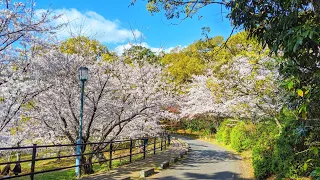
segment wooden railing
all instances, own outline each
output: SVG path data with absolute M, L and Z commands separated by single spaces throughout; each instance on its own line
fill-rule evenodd
M 0 166 L 7 165 L 26 163 L 30 163 L 30 171 L 24 171 L 20 174 L 13 176 L 7 177 L 3 176 L 2 178 L 0 175 L 0 179 L 9 179 L 29 176 L 31 180 L 33 180 L 35 175 L 68 169 L 78 167 L 78 166 L 82 167 L 98 163 L 102 164 L 107 163 L 110 170 L 112 167 L 112 161 L 119 159 L 129 158 L 128 163 L 130 163 L 133 161 L 133 157 L 143 154 L 142 158 L 145 159 L 148 154 L 156 154 L 156 151 L 161 151 L 166 148 L 170 145 L 170 135 L 165 136 L 153 137 L 146 138 L 132 139 L 120 141 L 111 141 L 98 143 L 90 142 L 92 143 L 74 144 L 45 145 L 32 144 L 34 146 L 12 147 L 0 148 L 0 154 L 4 155 L 6 153 L 23 152 L 24 157 L 30 157 L 31 153 L 31 158 L 16 161 L 0 162 Z M 41 161 L 54 160 L 54 159 L 59 160 L 66 158 L 74 158 L 78 156 L 95 155 L 100 154 L 102 153 L 104 158 L 95 162 L 81 164 L 77 166 L 78 165 L 73 165 L 37 171 L 36 164 Z M 39 154 L 44 154 L 44 149 L 48 152 L 48 149 L 63 148 L 75 149 L 77 145 L 83 146 L 84 145 L 101 145 L 105 146 L 98 151 L 92 152 L 85 152 L 80 155 L 74 154 L 61 155 L 50 157 L 46 157 L 38 158 Z M 115 154 L 120 151 L 119 155 Z M 110 156 L 107 159 L 106 156 Z

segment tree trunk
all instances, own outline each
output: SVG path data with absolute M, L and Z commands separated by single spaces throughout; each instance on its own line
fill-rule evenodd
M 88 157 L 88 159 L 84 156 L 82 156 L 81 161 L 83 165 L 82 168 L 84 173 L 86 174 L 90 174 L 94 173 L 93 167 L 92 164 L 93 155 L 91 153 Z
M 98 161 L 101 166 L 104 162 L 105 164 L 107 160 L 103 153 L 99 153 L 95 154 L 95 156 L 98 160 Z
M 61 158 L 60 159 L 61 153 L 61 149 L 60 146 L 57 152 L 57 158 L 58 156 L 57 161 L 58 162 L 60 162 Z

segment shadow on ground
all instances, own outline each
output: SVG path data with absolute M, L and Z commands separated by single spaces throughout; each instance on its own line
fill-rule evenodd
M 160 165 L 161 164 L 157 162 L 161 162 L 163 161 L 163 157 L 157 156 L 153 156 L 155 157 L 149 157 L 144 160 L 139 160 L 130 164 L 125 165 L 121 167 L 117 168 L 107 172 L 107 174 L 94 174 L 89 177 L 85 178 L 82 178 L 82 180 L 96 180 L 107 179 L 114 180 L 123 178 L 124 175 L 128 174 L 128 175 L 132 173 L 132 172 L 136 172 L 141 170 L 141 167 L 145 167 L 154 166 L 156 167 Z
M 132 174 L 134 171 L 135 175 L 139 175 L 139 171 L 146 168 L 147 167 L 159 167 L 159 166 L 164 160 L 168 160 L 172 157 L 177 157 L 180 152 L 175 149 L 175 148 L 180 149 L 178 148 L 182 148 L 182 144 L 176 142 L 172 144 L 171 148 L 160 153 L 155 155 L 148 155 L 148 157 L 147 158 L 143 160 L 139 160 L 129 164 L 125 165 L 122 166 L 107 172 L 101 172 L 101 174 L 93 174 L 87 177 L 84 177 L 80 179 L 83 180 L 96 180 L 105 179 L 112 180 L 121 179 L 124 177 L 132 176 L 134 174 Z
M 190 180 L 190 179 L 195 180 L 204 180 L 208 179 L 213 180 L 235 180 L 239 179 L 244 180 L 250 180 L 248 179 L 241 178 L 239 174 L 232 172 L 226 171 L 222 171 L 224 172 L 219 172 L 210 174 L 206 174 L 188 173 L 184 173 L 184 178 L 182 179 L 187 179 Z M 164 177 L 158 178 L 155 179 L 162 180 L 183 180 L 180 178 L 179 178 L 172 176 L 168 176 Z
M 159 175 L 154 177 L 153 179 L 170 180 L 191 180 L 211 179 L 222 180 L 230 180 L 239 179 L 250 180 L 243 177 L 243 173 L 239 169 L 239 165 L 241 161 L 241 157 L 220 147 L 209 144 L 205 142 L 199 141 L 191 138 L 185 137 L 179 137 L 188 143 L 191 148 L 189 155 L 185 159 L 180 162 L 182 163 L 170 168 L 170 170 Z

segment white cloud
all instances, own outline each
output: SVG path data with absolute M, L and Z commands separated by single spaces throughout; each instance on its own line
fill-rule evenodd
M 134 35 L 138 38 L 142 36 L 142 33 L 137 29 L 132 30 L 123 28 L 120 25 L 120 21 L 116 20 L 112 21 L 107 19 L 99 14 L 93 11 L 88 11 L 83 13 L 78 11 L 78 10 L 73 8 L 71 9 L 59 9 L 53 10 L 53 14 L 57 15 L 61 14 L 62 16 L 54 22 L 57 25 L 66 23 L 68 24 L 58 32 L 58 36 L 61 40 L 67 38 L 71 36 L 84 35 L 97 39 L 103 43 L 121 43 L 135 39 Z M 38 10 L 40 12 L 44 10 Z
M 176 48 L 179 50 L 180 50 L 186 47 L 187 46 L 181 47 L 183 46 L 179 45 L 176 47 L 162 48 L 164 47 L 152 47 L 146 43 L 144 42 L 138 44 L 134 43 L 129 43 L 122 45 L 117 46 L 114 50 L 118 55 L 121 55 L 124 51 L 129 49 L 133 46 L 141 46 L 149 49 L 153 52 L 157 54 L 161 52 L 162 51 L 166 52 L 164 53 L 169 53 L 171 51 Z

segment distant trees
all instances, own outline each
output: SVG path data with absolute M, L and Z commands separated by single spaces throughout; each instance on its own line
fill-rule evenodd
M 99 42 L 99 41 L 83 36 L 80 36 L 76 37 L 72 37 L 62 42 L 59 48 L 62 53 L 71 54 L 76 54 L 80 56 L 85 57 L 91 58 L 95 56 L 96 56 L 96 58 L 100 60 L 109 61 L 113 60 L 116 55 L 112 52 L 104 45 Z
M 126 49 L 122 55 L 125 59 L 126 58 L 127 63 L 137 63 L 141 65 L 145 64 L 143 63 L 156 64 L 160 64 L 160 58 L 162 58 L 158 55 L 156 55 L 156 52 L 153 52 L 149 49 L 140 45 L 134 45 L 127 50 Z
M 219 36 L 218 36 L 204 40 L 200 40 L 195 42 L 187 47 L 181 49 L 177 51 L 173 51 L 164 55 L 164 56 L 161 60 L 162 64 L 166 67 L 165 71 L 169 81 L 176 83 L 178 85 L 184 84 L 192 81 L 192 75 L 202 75 L 206 73 L 209 64 L 212 60 L 212 50 L 218 47 L 223 41 L 223 37 Z

